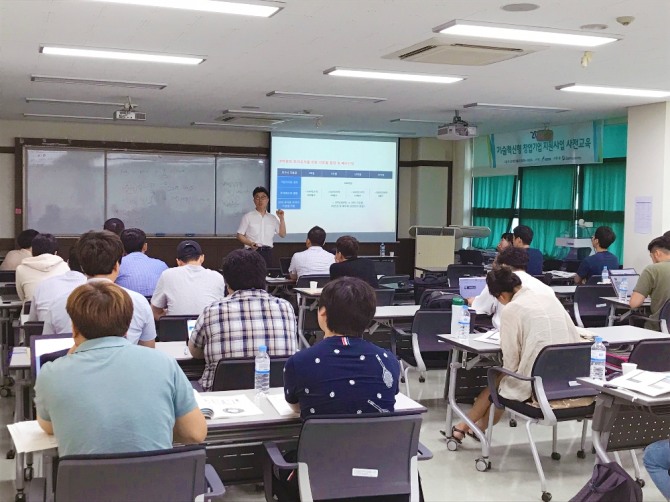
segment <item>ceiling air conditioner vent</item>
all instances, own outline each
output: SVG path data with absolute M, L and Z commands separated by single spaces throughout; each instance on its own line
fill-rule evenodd
M 428 45 L 409 52 L 408 53 L 402 54 L 398 57 L 401 59 L 405 59 L 431 50 L 436 48 L 438 46 L 432 45 Z
M 509 47 L 487 46 L 483 45 L 467 44 L 456 43 L 449 46 L 454 47 L 458 47 L 467 49 L 491 51 L 513 52 L 517 53 L 524 52 L 523 49 L 518 48 L 514 47 Z

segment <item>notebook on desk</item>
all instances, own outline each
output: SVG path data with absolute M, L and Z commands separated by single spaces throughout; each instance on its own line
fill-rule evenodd
M 31 371 L 33 378 L 37 378 L 42 365 L 47 360 L 54 360 L 53 356 L 49 357 L 50 354 L 69 350 L 74 344 L 72 334 L 62 334 L 58 335 L 43 335 L 31 337 L 31 350 L 30 354 L 31 362 Z

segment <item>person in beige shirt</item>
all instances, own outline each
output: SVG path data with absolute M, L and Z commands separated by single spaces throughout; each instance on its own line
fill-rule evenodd
M 533 365 L 540 351 L 548 345 L 575 343 L 580 341 L 578 332 L 567 312 L 556 297 L 539 294 L 523 286 L 518 276 L 507 265 L 487 273 L 487 285 L 491 294 L 505 306 L 501 314 L 500 337 L 504 368 L 525 376 L 531 375 Z M 499 393 L 505 400 L 526 401 L 531 398 L 531 383 L 508 377 L 502 377 L 499 381 Z M 469 413 L 469 417 L 483 430 L 487 429 L 490 403 L 489 398 L 490 391 L 486 388 L 480 393 Z M 451 428 L 451 437 L 460 442 L 466 435 L 474 436 L 464 421 Z M 498 421 L 504 410 L 496 410 L 494 424 Z
M 38 233 L 35 229 L 26 229 L 19 234 L 16 240 L 19 249 L 9 251 L 0 265 L 0 271 L 13 271 L 19 266 L 24 259 L 32 256 L 32 241 Z

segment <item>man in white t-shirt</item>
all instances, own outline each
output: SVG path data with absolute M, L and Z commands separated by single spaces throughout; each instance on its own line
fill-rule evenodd
M 272 251 L 274 236 L 275 234 L 282 238 L 286 236 L 286 228 L 284 218 L 284 212 L 281 208 L 276 211 L 276 216 L 268 212 L 267 209 L 269 202 L 269 193 L 267 189 L 259 186 L 253 190 L 253 197 L 255 209 L 245 214 L 242 219 L 239 227 L 237 231 L 237 239 L 247 247 L 258 251 L 264 259 L 267 267 L 272 267 Z
M 521 280 L 523 286 L 539 294 L 545 294 L 555 299 L 555 293 L 551 287 L 526 272 L 529 259 L 527 252 L 522 248 L 509 246 L 497 255 L 494 266 L 508 265 Z M 468 299 L 468 304 L 479 314 L 488 315 L 492 315 L 492 323 L 495 328 L 499 330 L 500 324 L 500 319 L 503 306 L 498 300 L 491 295 L 486 286 L 477 297 Z
M 219 272 L 207 269 L 202 266 L 205 257 L 199 244 L 192 240 L 184 240 L 177 247 L 177 263 L 178 267 L 165 270 L 160 276 L 151 300 L 151 306 L 155 320 L 164 315 L 200 315 L 205 308 L 214 302 L 219 301 L 225 296 L 224 278 Z
M 330 265 L 335 263 L 335 256 L 323 249 L 326 238 L 326 232 L 320 226 L 316 226 L 308 231 L 306 242 L 306 250 L 293 255 L 289 268 L 290 277 L 295 280 L 304 275 L 313 275 L 317 274 L 330 275 Z

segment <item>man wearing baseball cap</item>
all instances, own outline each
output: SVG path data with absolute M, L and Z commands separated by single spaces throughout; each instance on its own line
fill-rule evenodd
M 192 240 L 184 240 L 177 245 L 176 256 L 177 267 L 168 269 L 161 274 L 151 300 L 151 306 L 156 320 L 164 315 L 199 315 L 210 304 L 223 298 L 225 294 L 224 280 L 221 274 L 215 271 L 202 267 L 205 257 L 199 244 Z

